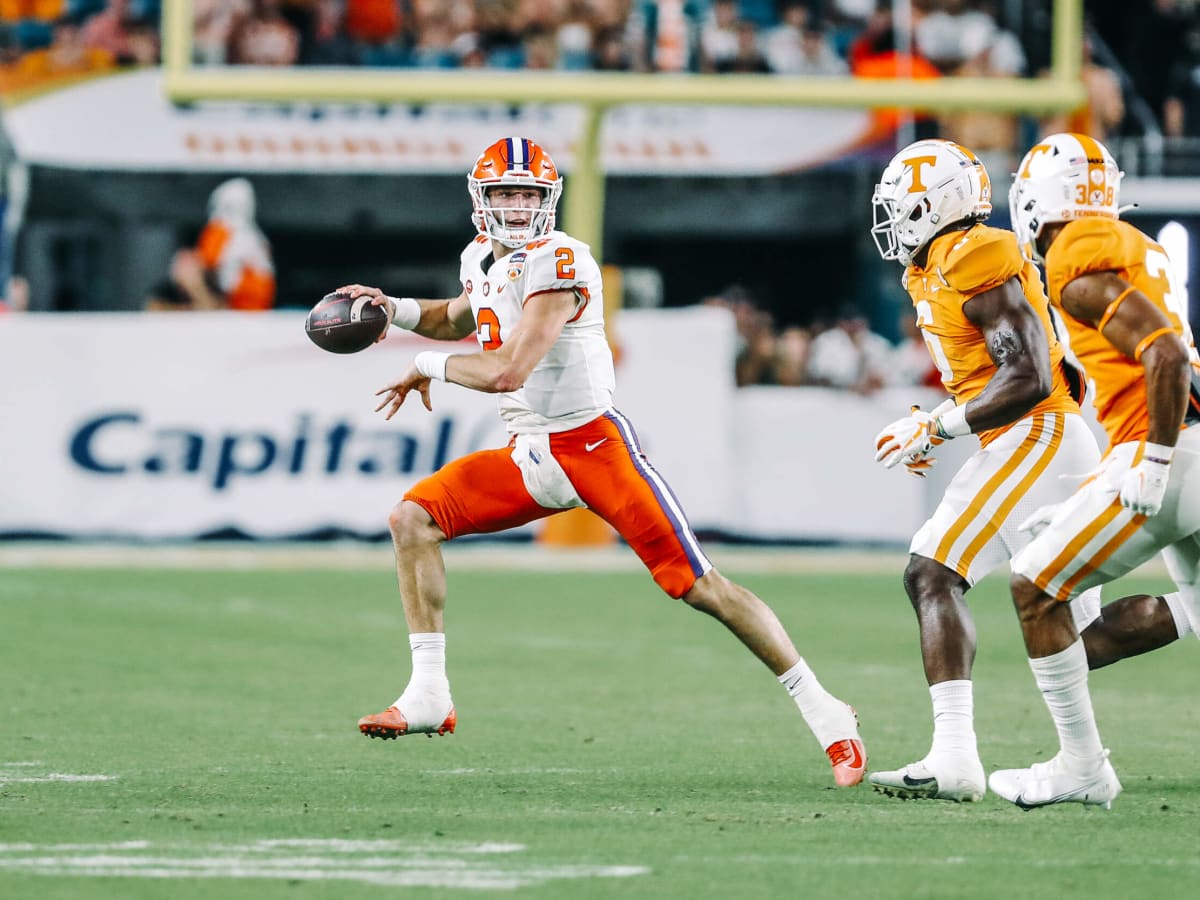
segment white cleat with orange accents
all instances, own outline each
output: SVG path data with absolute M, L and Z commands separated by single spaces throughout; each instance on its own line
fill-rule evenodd
M 839 787 L 851 787 L 861 783 L 867 770 L 867 757 L 864 744 L 859 734 L 857 714 L 850 705 L 843 704 L 846 711 L 846 720 L 843 731 L 847 737 L 832 742 L 824 748 L 833 770 L 835 782 Z
M 372 738 L 392 739 L 409 734 L 423 733 L 428 735 L 454 733 L 457 722 L 456 711 L 448 695 L 440 698 L 423 697 L 412 700 L 403 696 L 383 712 L 362 717 L 358 724 L 360 732 Z

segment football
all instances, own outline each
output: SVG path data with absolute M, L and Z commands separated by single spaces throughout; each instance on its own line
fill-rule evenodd
M 326 295 L 310 311 L 305 322 L 305 332 L 316 346 L 333 353 L 346 354 L 358 352 L 370 346 L 385 332 L 389 324 L 386 307 L 371 304 L 369 296 L 362 296 L 352 299 L 347 295 L 334 292 Z

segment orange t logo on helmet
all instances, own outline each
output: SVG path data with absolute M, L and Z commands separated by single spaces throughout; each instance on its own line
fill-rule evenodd
M 933 166 L 937 161 L 936 157 L 931 155 L 907 158 L 903 161 L 905 165 L 911 168 L 912 172 L 912 183 L 909 189 L 908 193 L 923 192 L 928 189 L 921 179 L 921 170 L 923 166 Z
M 1020 176 L 1026 178 L 1030 178 L 1030 165 L 1037 156 L 1053 151 L 1053 146 L 1044 143 L 1035 145 L 1031 148 L 1026 156 L 1024 166 Z

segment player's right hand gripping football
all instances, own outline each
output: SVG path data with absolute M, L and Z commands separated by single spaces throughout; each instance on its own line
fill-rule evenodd
M 424 405 L 427 410 L 432 411 L 430 395 L 430 387 L 431 379 L 417 371 L 416 367 L 411 365 L 401 378 L 386 385 L 376 392 L 376 396 L 383 395 L 382 399 L 375 409 L 376 413 L 386 408 L 385 420 L 390 420 L 400 408 L 411 390 L 416 389 L 421 396 Z
M 902 462 L 912 474 L 923 477 L 934 462 L 928 455 L 932 449 L 945 441 L 935 431 L 935 418 L 932 414 L 923 412 L 915 405 L 909 415 L 890 424 L 877 435 L 875 440 L 877 452 L 874 459 L 890 469 Z
M 346 294 L 353 299 L 362 296 L 368 296 L 372 305 L 385 307 L 389 323 L 395 318 L 395 303 L 380 288 L 358 284 L 352 284 L 339 287 L 335 293 Z M 374 343 L 380 343 L 388 337 L 389 328 L 385 328 Z

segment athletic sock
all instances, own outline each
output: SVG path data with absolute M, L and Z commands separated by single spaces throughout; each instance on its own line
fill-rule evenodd
M 1094 769 L 1097 761 L 1104 755 L 1088 689 L 1088 664 L 1082 640 L 1077 640 L 1066 649 L 1050 656 L 1028 660 L 1037 684 L 1042 693 L 1058 734 L 1060 743 L 1060 756 L 1067 767 L 1081 774 Z
M 408 635 L 412 654 L 412 675 L 401 699 L 406 695 L 412 696 L 449 697 L 449 685 L 445 670 L 445 635 L 441 633 L 416 633 Z M 401 704 L 398 698 L 397 705 Z
M 928 757 L 959 759 L 967 757 L 973 760 L 978 758 L 977 740 L 973 725 L 973 683 L 969 680 L 951 680 L 929 686 L 933 710 L 933 737 Z
M 798 707 L 805 721 L 816 737 L 823 749 L 840 740 L 857 737 L 857 727 L 853 715 L 848 706 L 825 690 L 805 660 L 801 658 L 793 667 L 778 677 L 778 681 L 783 685 Z

